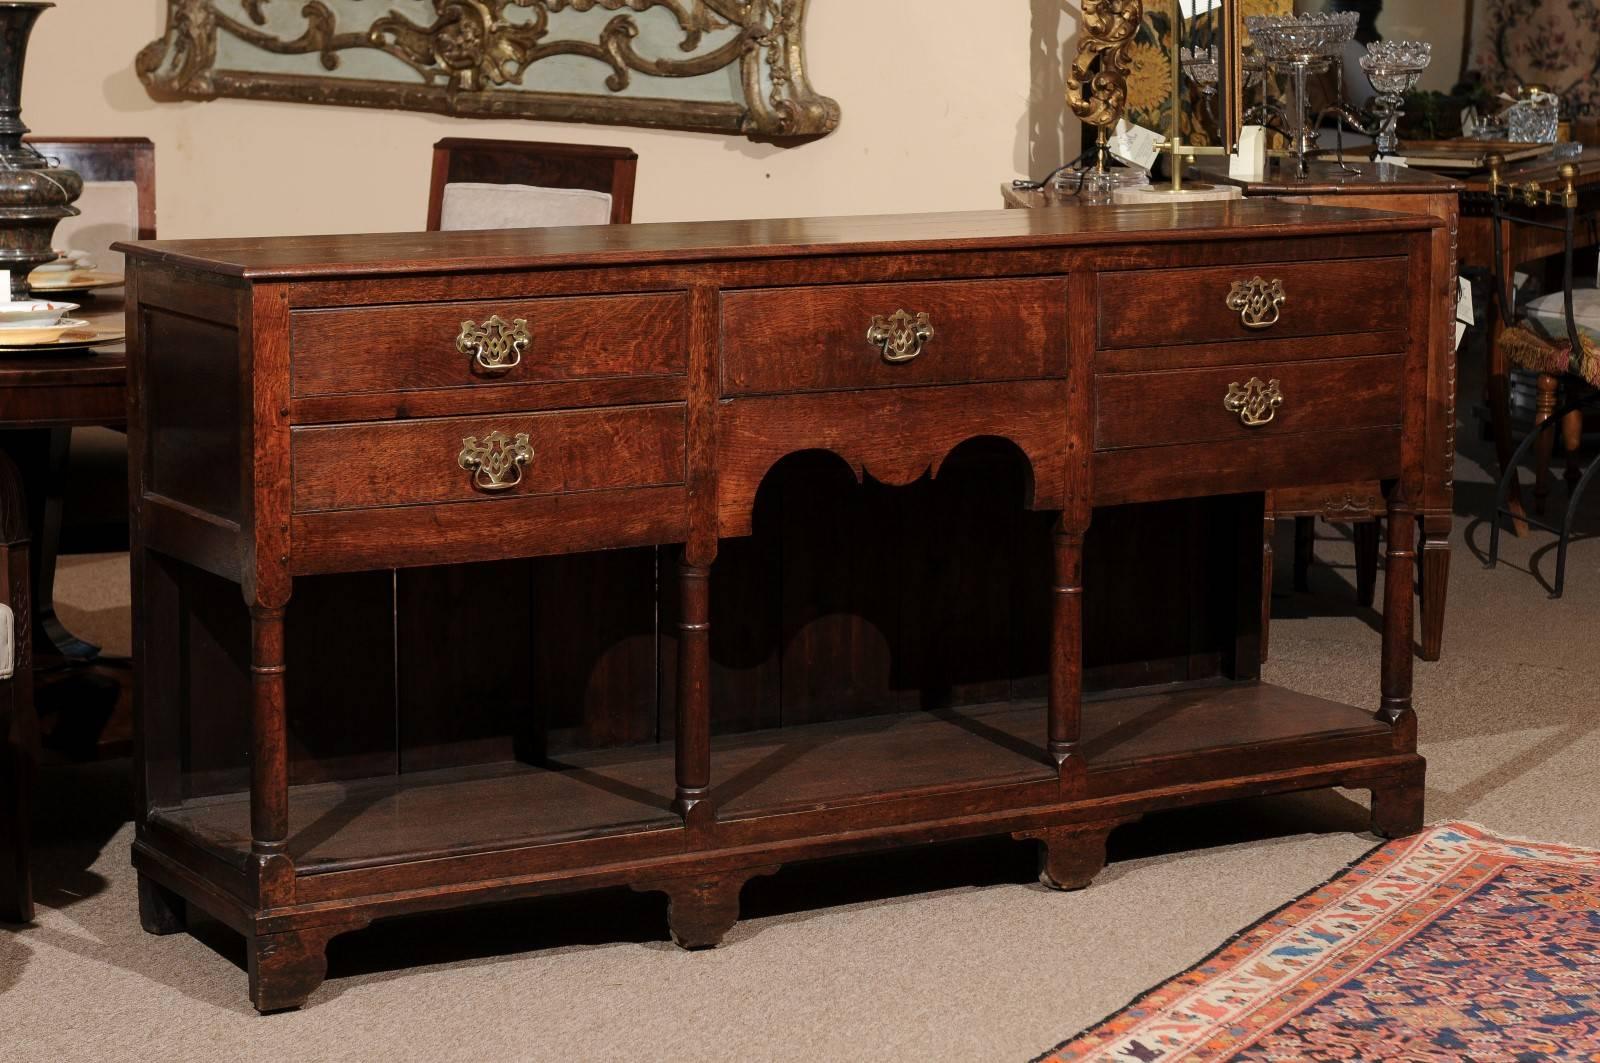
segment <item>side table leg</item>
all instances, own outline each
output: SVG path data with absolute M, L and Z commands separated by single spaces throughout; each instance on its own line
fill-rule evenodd
M 0 443 L 18 465 L 27 497 L 30 534 L 33 544 L 31 559 L 34 643 L 36 652 L 44 656 L 57 656 L 72 661 L 88 661 L 99 655 L 100 648 L 70 633 L 55 614 L 53 599 L 55 574 L 61 533 L 63 504 L 62 486 L 66 477 L 71 432 L 69 428 L 14 430 L 0 433 Z

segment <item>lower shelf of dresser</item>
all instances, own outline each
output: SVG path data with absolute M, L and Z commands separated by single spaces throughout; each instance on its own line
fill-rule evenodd
M 351 894 L 314 881 L 321 876 L 354 888 L 368 871 L 409 863 L 421 879 L 434 872 L 443 880 L 471 879 L 491 859 L 497 870 L 548 873 L 683 854 L 906 826 L 957 817 L 984 817 L 1065 805 L 1055 764 L 1045 755 L 1045 707 L 1041 700 L 860 718 L 724 737 L 714 742 L 712 799 L 717 819 L 692 837 L 672 809 L 673 751 L 671 743 L 565 756 L 543 766 L 503 763 L 291 788 L 288 851 L 302 882 L 301 897 Z M 1085 702 L 1082 746 L 1088 770 L 1087 800 L 1110 800 L 1146 792 L 1176 792 L 1185 787 L 1392 756 L 1393 733 L 1369 711 L 1267 685 L 1253 683 L 1164 689 Z M 249 794 L 241 793 L 192 800 L 152 812 L 151 825 L 243 870 L 249 850 Z

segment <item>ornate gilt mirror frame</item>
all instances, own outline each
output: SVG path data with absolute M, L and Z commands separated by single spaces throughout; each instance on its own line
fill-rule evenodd
M 1076 54 L 1065 79 L 1068 105 L 1092 134 L 1103 165 L 1110 133 L 1120 118 L 1146 122 L 1167 132 L 1169 145 L 1186 134 L 1181 107 L 1174 103 L 1163 120 L 1160 116 L 1167 100 L 1182 101 L 1184 88 L 1178 43 L 1171 39 L 1170 27 L 1182 25 L 1180 0 L 1083 0 Z M 1236 151 L 1242 125 L 1244 86 L 1242 66 L 1243 8 L 1242 0 L 1221 0 L 1207 15 L 1220 58 L 1217 119 L 1219 143 L 1209 150 Z M 1169 30 L 1165 37 L 1146 13 L 1157 12 Z M 1188 150 L 1207 151 L 1191 145 Z
M 837 128 L 839 104 L 813 91 L 806 74 L 803 40 L 808 0 L 167 0 L 167 32 L 140 52 L 135 69 L 153 99 L 165 100 L 230 97 L 427 111 L 458 116 L 592 122 L 717 132 L 767 138 L 819 137 Z

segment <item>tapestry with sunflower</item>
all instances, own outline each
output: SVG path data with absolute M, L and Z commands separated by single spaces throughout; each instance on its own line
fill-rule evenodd
M 1124 116 L 1129 121 L 1164 134 L 1169 132 L 1173 102 L 1172 65 L 1174 52 L 1172 3 L 1168 0 L 1146 0 L 1143 21 L 1129 53 L 1128 101 Z M 1242 0 L 1243 15 L 1293 14 L 1294 0 Z M 1182 134 L 1189 143 L 1204 144 L 1209 142 L 1207 133 L 1194 119 L 1196 109 L 1186 105 L 1180 117 Z M 1197 43 L 1202 47 L 1212 39 L 1209 25 L 1191 23 L 1189 27 L 1197 33 Z

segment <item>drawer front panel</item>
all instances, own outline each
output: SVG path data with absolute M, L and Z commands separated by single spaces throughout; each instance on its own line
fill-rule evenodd
M 1067 358 L 1067 285 L 1063 277 L 735 291 L 722 299 L 722 393 L 751 394 L 1060 377 L 1065 375 Z
M 582 380 L 628 375 L 683 375 L 687 360 L 686 296 L 670 293 L 486 302 L 467 302 L 293 311 L 291 318 L 291 377 L 293 394 L 298 397 Z
M 538 414 L 490 414 L 479 416 L 293 429 L 293 511 L 308 512 L 424 504 L 479 501 L 684 483 L 685 477 L 685 405 L 666 405 Z
M 1197 269 L 1102 272 L 1098 277 L 1099 348 L 1112 349 L 1372 331 L 1406 330 L 1407 259 L 1400 257 L 1290 263 L 1270 263 Z
M 1098 374 L 1095 380 L 1095 449 L 1107 450 L 1230 440 L 1250 441 L 1294 433 L 1400 425 L 1402 420 L 1404 357 L 1394 355 L 1308 362 L 1246 365 L 1205 369 L 1141 373 Z
M 1191 444 L 1168 448 L 1128 449 L 1095 452 L 1093 459 L 1094 502 L 1096 506 L 1278 489 L 1311 483 L 1332 484 L 1356 481 L 1368 482 L 1398 476 L 1402 471 L 1401 428 L 1357 429 L 1260 437 L 1253 440 Z

